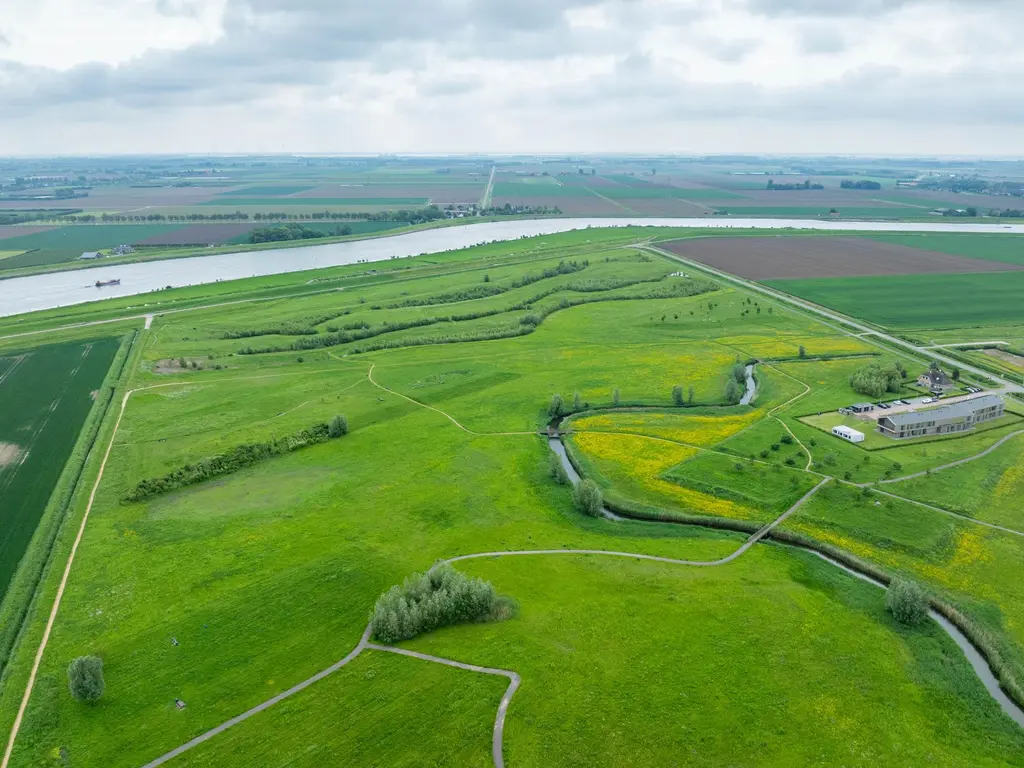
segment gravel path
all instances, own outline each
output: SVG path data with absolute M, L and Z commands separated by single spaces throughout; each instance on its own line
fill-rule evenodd
M 972 456 L 951 462 L 947 464 L 924 471 L 896 478 L 885 480 L 880 480 L 878 484 L 892 484 L 926 476 L 938 472 L 972 462 L 982 458 L 990 454 L 1011 439 L 1020 435 L 1024 434 L 1024 430 L 1018 430 L 1008 434 L 981 452 Z M 857 484 L 861 487 L 867 484 Z
M 503 676 L 509 679 L 509 684 L 499 704 L 492 735 L 492 758 L 496 768 L 504 768 L 503 749 L 503 731 L 508 708 L 512 697 L 521 683 L 521 678 L 519 674 L 512 671 L 478 666 L 395 647 L 379 645 L 370 643 L 365 648 L 378 651 L 393 653 L 474 672 L 493 675 Z

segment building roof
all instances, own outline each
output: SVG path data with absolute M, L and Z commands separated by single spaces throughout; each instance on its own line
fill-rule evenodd
M 896 426 L 908 424 L 915 424 L 923 422 L 966 417 L 979 410 L 1003 404 L 1002 398 L 996 395 L 991 394 L 924 411 L 911 411 L 884 416 L 883 418 Z
M 939 387 L 948 387 L 953 386 L 953 383 L 946 373 L 940 369 L 929 369 L 918 379 L 927 379 L 930 387 L 938 388 Z
M 871 409 L 875 407 L 874 403 L 860 402 L 862 403 L 857 403 L 849 407 L 859 409 Z
M 844 425 L 840 425 L 833 428 L 833 432 L 839 434 L 849 437 L 859 436 L 864 438 L 864 434 L 858 431 Z

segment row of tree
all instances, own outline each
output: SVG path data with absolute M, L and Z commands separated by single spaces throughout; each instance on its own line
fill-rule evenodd
M 899 393 L 903 382 L 908 375 L 905 367 L 898 360 L 884 366 L 875 363 L 871 363 L 855 371 L 851 376 L 849 382 L 852 389 L 857 392 L 877 399 L 887 392 L 894 393 Z
M 879 190 L 883 187 L 879 182 L 868 180 L 842 180 L 840 183 L 840 188 L 845 189 L 874 190 Z
M 141 480 L 126 496 L 125 500 L 131 502 L 141 501 L 153 496 L 200 483 L 213 478 L 229 474 L 264 460 L 347 434 L 349 426 L 345 415 L 337 415 L 328 423 L 316 424 L 295 434 L 265 442 L 240 444 L 226 453 L 204 459 L 194 464 L 188 464 L 161 477 Z
M 346 236 L 352 234 L 352 227 L 348 225 L 338 225 L 328 232 L 308 227 L 298 223 L 287 223 L 275 226 L 252 229 L 248 237 L 250 243 L 258 243 L 322 238 L 327 237 Z

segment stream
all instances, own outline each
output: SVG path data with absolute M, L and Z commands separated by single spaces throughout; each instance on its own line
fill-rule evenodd
M 933 610 L 929 610 L 929 615 L 954 641 L 963 652 L 969 663 L 987 691 L 1005 713 L 1024 729 L 1024 712 L 1000 687 L 997 679 L 984 657 L 963 633 L 945 617 Z M 559 458 L 571 481 L 575 485 L 582 479 L 569 459 L 566 449 L 559 436 L 549 436 L 548 441 L 549 447 Z M 882 589 L 887 589 L 884 584 L 829 557 L 814 550 L 807 550 L 855 577 Z M 602 510 L 607 519 L 621 521 L 626 519 L 606 509 Z

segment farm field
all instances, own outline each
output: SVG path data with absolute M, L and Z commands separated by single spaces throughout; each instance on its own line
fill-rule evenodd
M 4 593 L 33 533 L 93 402 L 92 393 L 100 387 L 118 347 L 118 339 L 103 339 L 86 343 L 69 343 L 39 347 L 20 354 L 1 353 L 0 362 L 0 511 L 3 524 L 0 528 L 0 599 Z
M 1024 270 L 970 274 L 931 274 L 778 280 L 765 280 L 767 285 L 846 314 L 896 329 L 921 329 L 999 325 L 1020 323 L 1020 294 L 1024 287 Z
M 912 275 L 938 273 L 975 273 L 1018 269 L 1004 263 L 975 259 L 882 242 L 867 238 L 804 236 L 794 237 L 774 236 L 770 237 L 719 238 L 705 237 L 665 243 L 663 247 L 682 256 L 748 279 L 762 281 L 864 276 Z
M 885 593 L 807 552 L 773 542 L 749 543 L 745 533 L 683 523 L 698 518 L 737 528 L 777 525 L 916 580 L 984 629 L 1011 677 L 1024 671 L 1024 600 L 1019 575 L 1024 537 L 848 484 L 931 468 L 978 453 L 1017 428 L 1018 421 L 957 439 L 870 452 L 830 439 L 798 418 L 860 400 L 848 381 L 860 365 L 901 360 L 913 382 L 929 360 L 895 353 L 756 293 L 633 246 L 669 232 L 591 229 L 402 260 L 160 292 L 158 307 L 190 310 L 131 321 L 139 331 L 100 438 L 111 449 L 100 479 L 97 455 L 91 458 L 18 646 L 0 677 L 0 733 L 9 734 L 30 679 L 35 679 L 12 751 L 11 768 L 57 763 L 138 767 L 330 667 L 356 649 L 375 600 L 392 585 L 444 558 L 486 553 L 454 564 L 461 572 L 486 579 L 515 605 L 504 620 L 452 626 L 400 643 L 399 648 L 520 674 L 503 731 L 507 765 L 1023 764 L 1024 732 L 1000 711 L 951 638 L 930 621 L 914 629 L 897 623 L 884 608 Z M 332 674 L 171 760 L 166 765 L 225 766 L 248 760 L 274 765 L 491 765 L 491 729 L 508 680 L 370 648 Z M 579 511 L 570 488 L 552 479 L 547 432 L 554 411 L 563 417 L 567 448 L 609 501 L 644 519 L 608 519 Z M 188 469 L 251 444 L 277 444 L 343 413 L 347 433 L 173 487 Z M 4 328 L 38 327 L 139 313 L 137 296 L 8 322 Z M 94 705 L 68 695 L 67 664 L 92 652 L 103 657 L 106 691 Z M 734 366 L 759 357 L 753 405 L 729 405 Z M 941 495 L 946 472 L 880 489 L 927 499 Z M 51 633 L 45 628 L 78 525 L 89 512 Z M 249 179 L 274 191 L 316 184 Z M 46 335 L 49 342 L 87 332 L 78 327 Z M 558 549 L 629 553 L 626 557 L 572 554 Z M 997 451 L 989 457 L 1009 472 L 1015 461 Z M 735 556 L 713 568 L 637 556 L 710 563 Z M 964 280 L 1020 273 L 939 275 Z M 493 556 L 540 549 L 555 554 Z M 32 661 L 46 638 L 38 672 Z
M 861 236 L 877 241 L 955 255 L 992 262 L 1002 262 L 1007 264 L 1024 265 L 1024 246 L 1011 235 L 920 233 L 886 233 Z

